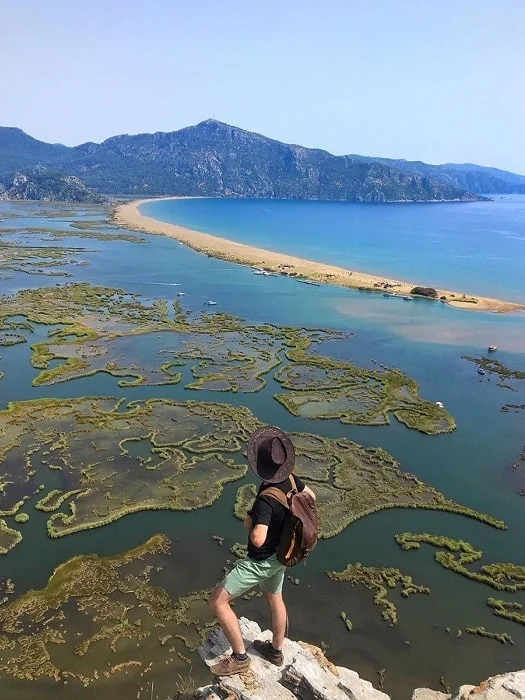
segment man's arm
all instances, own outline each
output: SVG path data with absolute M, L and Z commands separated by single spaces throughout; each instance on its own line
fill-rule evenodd
M 250 539 L 253 545 L 257 547 L 261 547 L 266 540 L 268 531 L 268 525 L 258 524 L 251 529 L 250 534 Z
M 253 527 L 253 523 L 252 519 L 250 515 L 246 515 L 244 522 L 244 527 L 251 532 L 249 536 L 251 541 L 254 546 L 259 547 L 263 545 L 266 539 L 268 530 L 268 525 L 258 524 Z
M 256 547 L 261 547 L 265 542 L 268 534 L 268 530 L 272 515 L 272 506 L 263 499 L 257 498 L 252 508 L 245 517 L 244 524 L 245 528 L 249 530 L 249 539 L 252 545 Z

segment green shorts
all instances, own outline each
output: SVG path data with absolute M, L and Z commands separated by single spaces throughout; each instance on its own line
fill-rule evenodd
M 275 554 L 267 559 L 259 562 L 248 558 L 238 561 L 230 572 L 222 582 L 222 585 L 229 594 L 235 597 L 240 596 L 256 586 L 259 586 L 263 591 L 274 594 L 281 593 L 284 579 L 284 575 L 286 567 L 278 561 Z

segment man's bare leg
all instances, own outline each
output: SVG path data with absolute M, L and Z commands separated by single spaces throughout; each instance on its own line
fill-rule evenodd
M 227 638 L 231 645 L 234 654 L 245 654 L 245 647 L 240 628 L 238 619 L 230 604 L 234 597 L 228 593 L 220 583 L 215 588 L 210 597 L 209 604 Z
M 272 624 L 273 639 L 272 644 L 275 650 L 282 650 L 286 631 L 287 619 L 287 612 L 282 595 L 282 593 L 274 593 L 264 592 L 270 609 Z

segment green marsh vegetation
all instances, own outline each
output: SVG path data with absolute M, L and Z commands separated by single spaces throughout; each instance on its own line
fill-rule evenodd
M 169 540 L 161 533 L 133 549 L 115 556 L 105 557 L 86 555 L 74 557 L 57 568 L 43 590 L 31 590 L 14 600 L 0 605 L 0 681 L 10 678 L 28 681 L 47 680 L 77 688 L 90 687 L 101 688 L 120 675 L 133 682 L 134 696 L 140 684 L 146 698 L 147 674 L 154 675 L 157 689 L 165 686 L 167 692 L 174 673 L 188 672 L 191 654 L 199 645 L 213 623 L 206 601 L 209 591 L 199 590 L 174 600 L 156 581 L 165 565 L 170 565 Z
M 522 604 L 515 601 L 506 601 L 490 597 L 487 602 L 488 606 L 493 609 L 494 615 L 525 625 L 525 613 Z
M 411 533 L 403 533 L 395 536 L 396 541 L 404 550 L 419 549 L 422 543 L 429 544 L 439 549 L 435 555 L 435 560 L 442 566 L 470 579 L 486 584 L 498 590 L 513 592 L 525 589 L 525 566 L 513 563 L 501 563 L 485 564 L 480 567 L 479 571 L 469 568 L 470 565 L 482 559 L 483 555 L 482 551 L 476 549 L 469 543 L 462 540 L 457 540 L 442 536 L 425 533 L 421 534 Z
M 502 379 L 525 379 L 525 371 L 511 369 L 507 367 L 500 361 L 493 357 L 476 357 L 464 355 L 463 358 L 473 363 L 482 368 L 487 372 L 497 374 Z
M 397 624 L 398 618 L 396 605 L 388 596 L 389 591 L 399 586 L 403 597 L 407 597 L 413 594 L 430 594 L 430 588 L 415 584 L 410 576 L 403 574 L 398 568 L 378 567 L 368 567 L 356 562 L 356 564 L 350 564 L 341 572 L 330 571 L 326 573 L 332 580 L 340 582 L 349 582 L 352 586 L 361 585 L 374 592 L 374 603 L 381 608 L 381 614 L 384 620 L 393 625 Z M 349 620 L 345 613 L 341 613 L 341 617 L 345 623 Z
M 24 315 L 32 322 L 63 325 L 46 341 L 33 346 L 32 365 L 42 370 L 34 381 L 35 385 L 50 384 L 103 372 L 119 377 L 121 386 L 179 383 L 182 377 L 177 367 L 189 365 L 194 378 L 185 388 L 250 394 L 264 388 L 271 373 L 286 391 L 273 396 L 293 414 L 313 418 L 336 419 L 344 423 L 383 425 L 388 423 L 390 413 L 408 427 L 429 434 L 447 432 L 455 429 L 455 420 L 445 409 L 420 397 L 417 383 L 396 369 L 367 369 L 311 352 L 323 341 L 348 337 L 337 331 L 247 324 L 240 319 L 224 313 L 185 312 L 179 302 L 173 302 L 173 318 L 167 301 L 158 300 L 151 303 L 137 295 L 128 294 L 123 290 L 78 283 L 63 286 L 23 291 L 2 300 L 2 322 L 8 322 L 10 316 Z M 129 366 L 116 349 L 115 342 L 118 338 L 150 334 L 159 332 L 173 332 L 176 349 L 168 351 L 173 360 L 161 361 L 154 367 Z M 50 370 L 49 364 L 56 359 L 64 361 Z
M 51 399 L 10 404 L 7 410 L 0 413 L 0 470 L 3 486 L 0 496 L 0 515 L 15 515 L 24 503 L 38 494 L 36 509 L 50 514 L 47 524 L 48 535 L 57 537 L 108 524 L 130 513 L 146 510 L 191 510 L 211 505 L 221 495 L 224 484 L 243 478 L 248 470 L 243 461 L 242 452 L 250 434 L 260 423 L 248 409 L 216 403 L 178 402 L 162 399 L 130 403 L 124 410 L 116 399 L 93 397 L 67 400 Z M 45 489 L 45 483 L 51 469 L 60 471 L 62 488 Z M 7 528 L 4 538 L 16 545 L 15 532 Z M 13 503 L 22 486 L 26 492 L 22 501 Z M 44 490 L 35 485 L 43 483 Z
M 147 510 L 190 510 L 209 506 L 220 497 L 224 484 L 244 478 L 247 471 L 243 454 L 249 435 L 262 424 L 248 408 L 220 403 L 158 399 L 131 402 L 124 407 L 121 399 L 85 397 L 76 399 L 46 399 L 10 403 L 5 411 L 0 412 L 0 516 L 15 516 L 27 500 L 34 499 L 36 509 L 49 514 L 47 529 L 52 538 L 108 524 L 130 513 Z M 444 510 L 475 518 L 496 527 L 505 527 L 501 521 L 455 502 L 411 474 L 405 473 L 391 456 L 380 448 L 366 448 L 350 441 L 300 433 L 293 436 L 297 454 L 296 472 L 314 482 L 318 498 L 322 537 L 334 537 L 357 519 L 385 508 L 420 508 Z M 242 519 L 255 494 L 254 485 L 245 484 L 238 491 L 235 514 Z M 53 471 L 60 472 L 61 488 L 45 488 Z M 11 547 L 18 543 L 11 530 Z
M 77 256 L 80 251 L 74 248 L 34 246 L 25 246 L 0 241 L 0 271 L 23 272 L 32 275 L 37 275 L 57 277 L 72 277 L 72 272 L 62 269 L 65 265 L 79 265 L 80 261 Z
M 422 543 L 432 545 L 440 550 L 435 553 L 435 559 L 441 566 L 467 578 L 487 585 L 499 591 L 514 593 L 525 590 L 525 565 L 510 562 L 500 563 L 483 564 L 477 569 L 469 568 L 473 564 L 479 562 L 483 556 L 482 551 L 474 548 L 470 543 L 442 536 L 425 533 L 401 533 L 394 537 L 403 550 L 419 549 Z M 522 611 L 522 605 L 516 601 L 505 601 L 489 597 L 487 603 L 496 615 L 521 624 L 525 624 L 525 615 Z M 486 633 L 482 627 L 476 627 L 470 633 L 493 638 L 500 642 L 511 641 L 506 635 Z
M 515 644 L 510 634 L 506 633 L 496 633 L 486 630 L 484 626 L 479 626 L 477 627 L 467 627 L 465 630 L 466 633 L 479 636 L 497 641 L 503 644 L 509 643 L 513 645 Z
M 408 427 L 429 434 L 448 432 L 455 428 L 455 421 L 447 411 L 436 404 L 419 398 L 417 382 L 395 369 L 372 370 L 358 367 L 352 363 L 308 353 L 309 346 L 308 339 L 303 337 L 291 348 L 285 352 L 290 364 L 279 369 L 274 378 L 289 392 L 275 396 L 291 413 L 312 418 L 337 418 L 343 423 L 374 425 L 389 424 L 389 412 Z
M 22 540 L 22 536 L 20 532 L 9 527 L 5 520 L 0 518 L 0 554 L 6 554 Z

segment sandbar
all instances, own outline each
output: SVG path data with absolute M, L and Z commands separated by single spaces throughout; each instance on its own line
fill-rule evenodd
M 401 296 L 408 296 L 415 286 L 428 286 L 421 282 L 408 282 L 326 264 L 252 246 L 177 225 L 160 221 L 144 215 L 140 211 L 140 205 L 160 199 L 158 198 L 136 200 L 116 206 L 112 221 L 122 227 L 151 234 L 164 235 L 174 238 L 195 250 L 213 257 L 305 280 L 373 292 L 394 293 Z M 463 291 L 454 291 L 435 288 L 440 300 L 455 307 L 469 310 L 505 313 L 525 308 L 525 304 L 470 294 Z M 168 197 L 162 199 L 180 199 L 180 197 Z

